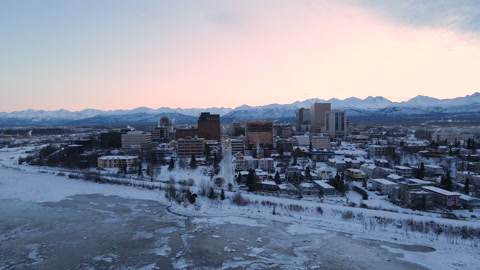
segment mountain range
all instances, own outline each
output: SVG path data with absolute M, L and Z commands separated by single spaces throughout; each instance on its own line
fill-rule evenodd
M 351 121 L 383 121 L 434 120 L 450 119 L 455 120 L 480 120 L 480 93 L 477 92 L 471 95 L 450 99 L 438 99 L 420 95 L 404 102 L 394 102 L 380 96 L 361 99 L 353 97 L 341 100 L 336 98 L 325 100 L 315 98 L 288 104 L 273 104 L 261 106 L 253 106 L 243 105 L 233 109 L 225 107 L 178 109 L 165 107 L 154 109 L 143 107 L 130 110 L 112 110 L 106 111 L 91 109 L 79 111 L 57 110 L 58 111 L 27 110 L 8 113 L 0 111 L 0 125 L 11 125 L 15 126 L 28 125 L 124 125 L 141 124 L 156 125 L 161 116 L 167 116 L 177 124 L 185 124 L 196 123 L 201 112 L 207 112 L 220 115 L 222 122 L 230 122 L 234 120 L 242 121 L 256 119 L 269 119 L 281 122 L 294 122 L 296 118 L 296 111 L 300 108 L 310 108 L 310 104 L 317 102 L 322 103 L 331 103 L 332 109 L 346 110 L 348 117 Z

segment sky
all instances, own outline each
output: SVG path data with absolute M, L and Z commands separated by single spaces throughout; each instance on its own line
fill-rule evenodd
M 93 0 L 71 1 L 1 0 L 0 8 L 0 113 L 30 109 L 53 110 L 64 109 L 75 111 L 86 109 L 112 110 L 145 107 L 156 109 L 162 107 L 180 108 L 237 107 L 243 105 L 257 106 L 275 103 L 286 104 L 313 98 L 323 99 L 357 97 L 382 96 L 393 101 L 405 101 L 418 95 L 423 95 L 443 99 L 469 95 L 480 91 L 480 6 L 476 0 L 263 0 L 189 0 L 159 1 Z

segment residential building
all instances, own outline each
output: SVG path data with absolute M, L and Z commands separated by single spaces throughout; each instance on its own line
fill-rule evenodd
M 325 132 L 325 121 L 326 117 L 325 116 L 327 111 L 331 111 L 331 104 L 329 103 L 312 103 L 310 109 L 310 114 L 311 126 L 310 131 L 314 133 L 318 133 Z
M 413 169 L 411 167 L 403 166 L 394 166 L 395 173 L 401 176 L 403 176 L 407 178 L 412 177 L 413 173 Z
M 326 167 L 318 169 L 317 168 L 316 174 L 318 175 L 321 180 L 329 180 L 334 178 L 335 176 L 336 171 L 332 168 Z
M 313 149 L 329 149 L 331 148 L 330 141 L 330 137 L 324 136 L 312 136 L 310 141 Z
M 480 198 L 478 198 L 462 194 L 460 197 L 460 202 L 463 208 L 468 209 L 480 208 Z
M 273 172 L 274 170 L 274 162 L 273 158 L 254 158 L 250 156 L 246 156 L 240 153 L 234 154 L 235 158 L 235 170 L 238 171 L 244 171 L 261 169 L 262 171 Z
M 375 165 L 370 163 L 371 164 L 364 164 L 360 166 L 360 170 L 361 170 L 365 173 L 368 178 L 380 178 L 382 175 L 382 173 L 380 169 Z
M 115 155 L 112 155 L 108 156 L 103 156 L 98 158 L 98 167 L 101 168 L 116 168 L 127 167 L 131 167 L 135 166 L 138 162 L 138 157 L 136 156 L 125 156 Z
M 326 149 L 316 150 L 315 149 L 311 151 L 313 161 L 322 162 L 327 162 L 328 160 L 333 158 L 335 154 L 334 151 L 328 150 Z
M 240 139 L 230 139 L 230 142 L 232 154 L 240 153 L 244 153 L 244 139 L 242 138 Z
M 396 191 L 394 190 L 399 188 L 399 184 L 388 180 L 379 178 L 380 179 L 371 179 L 370 181 L 372 185 L 372 186 L 375 190 L 379 191 L 383 194 L 389 195 Z
M 398 194 L 400 195 L 397 197 L 391 196 L 392 201 L 396 202 L 398 198 L 402 204 L 413 209 L 423 210 L 427 210 L 432 209 L 434 204 L 433 201 L 433 193 L 423 190 L 421 184 L 415 183 L 408 180 L 406 181 L 398 182 L 399 186 Z
M 358 169 L 353 169 L 351 168 L 346 170 L 345 176 L 346 176 L 348 180 L 357 181 L 361 181 L 365 180 L 366 176 L 366 175 L 362 170 Z
M 329 184 L 328 183 L 327 181 L 323 180 L 318 180 L 313 182 L 316 184 L 317 184 L 318 188 L 319 188 L 321 193 L 325 196 L 336 196 L 337 194 L 337 193 L 334 187 Z
M 460 141 L 464 139 L 464 137 L 462 134 L 458 133 L 447 133 L 445 132 L 439 133 L 435 132 L 437 133 L 433 133 L 431 137 L 431 140 L 436 142 L 439 143 L 453 144 L 458 141 Z
M 449 209 L 457 209 L 461 207 L 461 205 L 460 198 L 461 194 L 453 192 L 448 191 L 443 189 L 431 186 L 423 186 L 422 189 L 427 191 L 433 193 L 434 203 L 436 206 L 441 207 L 445 207 Z
M 369 145 L 368 148 L 369 154 L 373 157 L 382 157 L 391 156 L 394 154 L 395 150 L 395 146 L 387 145 Z
M 299 191 L 302 196 L 319 196 L 320 194 L 320 189 L 318 185 L 313 183 L 301 182 L 298 186 Z

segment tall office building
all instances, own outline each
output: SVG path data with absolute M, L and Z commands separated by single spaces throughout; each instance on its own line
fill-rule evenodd
M 168 142 L 174 138 L 174 132 L 173 125 L 174 124 L 170 123 L 168 116 L 162 116 L 159 122 L 159 124 L 155 129 L 151 130 L 152 137 L 152 141 L 159 142 Z
M 311 121 L 310 114 L 310 109 L 300 108 L 299 108 L 297 112 L 297 131 L 305 132 L 310 130 Z
M 334 110 L 332 111 L 327 111 L 325 114 L 325 132 L 326 132 L 332 137 L 339 137 L 343 136 L 347 134 L 347 115 L 346 111 Z
M 325 130 L 325 116 L 327 111 L 331 111 L 331 104 L 329 103 L 312 103 L 310 109 L 310 113 L 311 127 L 310 131 L 314 133 L 318 133 L 326 131 Z
M 219 141 L 221 136 L 220 119 L 220 115 L 216 114 L 211 114 L 208 112 L 202 112 L 197 123 L 198 135 L 199 138 L 203 138 L 206 140 L 215 140 Z
M 273 121 L 269 120 L 255 120 L 251 121 L 247 121 L 245 126 L 246 142 L 246 146 L 248 149 L 252 149 L 258 146 L 264 148 L 273 149 Z

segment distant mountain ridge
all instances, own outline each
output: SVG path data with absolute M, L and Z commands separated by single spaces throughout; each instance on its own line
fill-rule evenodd
M 209 112 L 220 115 L 223 122 L 229 122 L 234 120 L 267 119 L 276 120 L 280 122 L 294 122 L 298 108 L 309 108 L 312 103 L 316 102 L 325 103 L 331 103 L 332 109 L 346 110 L 349 119 L 356 121 L 374 121 L 425 120 L 454 119 L 465 120 L 480 119 L 480 93 L 477 92 L 471 95 L 450 99 L 438 99 L 420 95 L 404 102 L 393 102 L 381 96 L 374 97 L 370 96 L 364 99 L 352 97 L 342 100 L 334 98 L 328 100 L 316 99 L 309 99 L 288 104 L 272 104 L 261 106 L 253 106 L 243 105 L 234 109 L 221 107 L 203 108 L 191 108 L 187 109 L 162 107 L 157 109 L 142 107 L 130 110 L 113 110 L 105 111 L 93 109 L 88 109 L 74 112 L 62 109 L 57 111 L 27 110 L 8 113 L 0 112 L 0 125 L 97 125 L 156 124 L 161 116 L 166 115 L 178 124 L 195 123 L 201 112 Z

